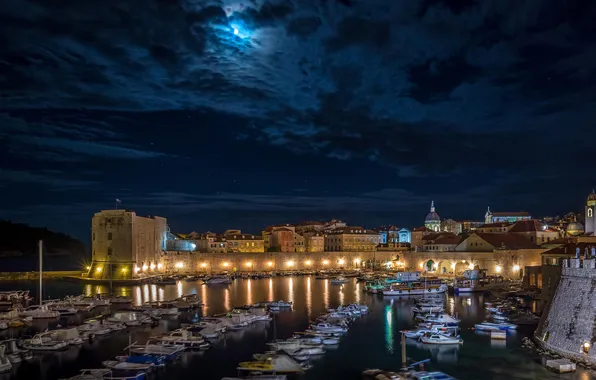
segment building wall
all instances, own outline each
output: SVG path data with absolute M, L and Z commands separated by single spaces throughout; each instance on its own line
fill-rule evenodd
M 494 248 L 493 246 L 478 236 L 476 235 L 471 235 L 459 244 L 454 250 L 464 252 L 470 251 L 492 252 Z
M 92 263 L 89 273 L 93 278 L 129 278 L 135 274 L 135 267 L 149 266 L 152 264 L 156 266 L 162 253 L 166 248 L 167 223 L 165 218 L 157 217 L 146 218 L 137 216 L 135 212 L 127 210 L 104 210 L 94 215 L 92 219 Z
M 324 243 L 325 239 L 323 235 L 318 234 L 320 235 L 308 234 L 308 232 L 305 236 L 305 246 L 306 252 L 323 252 L 324 250 Z
M 273 231 L 271 239 L 271 248 L 272 248 L 279 252 L 294 252 L 294 231 L 285 229 L 283 230 L 277 230 Z
M 286 253 L 207 253 L 169 252 L 161 257 L 161 270 L 154 273 L 174 272 L 187 273 L 198 273 L 202 272 L 215 273 L 226 271 L 272 271 L 305 270 L 309 269 L 316 270 L 339 268 L 354 269 L 369 267 L 371 262 L 384 263 L 394 260 L 401 252 L 385 251 L 387 252 L 308 252 L 300 253 L 296 252 Z

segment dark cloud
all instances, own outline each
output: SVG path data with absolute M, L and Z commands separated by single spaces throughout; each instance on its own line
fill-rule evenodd
M 596 5 L 587 1 L 563 2 L 554 0 L 344 1 L 232 0 L 210 1 L 178 0 L 67 2 L 5 1 L 0 6 L 0 135 L 3 178 L 12 183 L 39 183 L 58 190 L 99 181 L 113 197 L 130 188 L 131 195 L 153 187 L 161 193 L 191 194 L 189 187 L 200 188 L 199 197 L 219 191 L 227 196 L 191 200 L 211 205 L 209 210 L 251 203 L 281 213 L 284 201 L 303 212 L 307 205 L 368 208 L 367 189 L 398 188 L 420 198 L 397 197 L 396 208 L 443 194 L 464 194 L 492 187 L 519 204 L 552 194 L 558 183 L 577 180 L 578 188 L 591 182 L 585 174 L 595 169 L 590 159 L 568 157 L 574 151 L 588 151 L 596 133 L 592 125 L 596 114 Z M 476 197 L 474 208 L 499 193 L 483 191 Z M 359 182 L 348 179 L 354 169 L 373 174 Z M 269 194 L 270 202 L 246 194 Z M 322 192 L 338 193 L 331 203 Z M 249 173 L 261 173 L 258 183 Z M 58 168 L 66 175 L 46 171 Z M 295 197 L 295 188 L 306 198 Z M 362 201 L 346 201 L 354 196 Z M 61 187 L 63 180 L 74 181 Z

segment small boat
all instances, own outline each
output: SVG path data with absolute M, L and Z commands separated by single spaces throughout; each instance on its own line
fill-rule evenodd
M 486 321 L 475 325 L 475 329 L 481 331 L 501 331 L 514 330 L 518 327 L 517 326 L 513 324 L 503 322 L 499 323 L 495 323 L 487 322 Z
M 350 282 L 345 277 L 341 276 L 334 278 L 330 280 L 330 283 L 333 284 L 342 284 Z
M 157 355 L 166 357 L 168 359 L 172 359 L 176 357 L 185 350 L 185 346 L 168 345 L 156 344 L 152 344 L 150 340 L 144 345 L 138 345 L 134 344 L 128 347 L 131 353 L 137 354 L 148 355 Z
M 68 329 L 60 329 L 49 331 L 51 339 L 58 342 L 65 342 L 71 345 L 82 345 L 85 341 L 81 337 L 77 328 L 70 328 Z
M 0 373 L 5 373 L 11 371 L 13 367 L 11 362 L 10 361 L 5 355 L 6 346 L 2 345 L 0 347 Z
M 110 361 L 103 361 L 102 364 L 106 368 L 114 370 L 120 370 L 129 371 L 133 370 L 138 371 L 142 371 L 146 372 L 150 370 L 154 367 L 154 363 L 134 363 L 123 361 L 114 360 Z
M 454 318 L 448 314 L 444 313 L 441 313 L 437 314 L 432 314 L 420 316 L 417 316 L 416 319 L 418 319 L 424 322 L 429 323 L 427 322 L 436 323 L 442 323 L 448 325 L 456 325 L 461 321 L 455 318 Z
M 180 345 L 184 346 L 188 348 L 208 348 L 210 345 L 205 340 L 202 336 L 194 336 L 190 330 L 184 329 L 180 329 L 172 332 L 168 334 L 157 337 L 153 337 L 150 339 L 154 339 L 159 342 L 162 342 L 167 344 Z
M 60 317 L 60 313 L 58 311 L 50 310 L 47 305 L 34 305 L 27 308 L 20 313 L 20 316 L 25 317 L 31 317 L 34 319 L 52 319 Z
M 312 329 L 316 331 L 322 332 L 339 333 L 344 333 L 348 330 L 347 329 L 339 326 L 332 325 L 328 323 L 319 323 L 315 325 L 312 325 Z
M 64 380 L 142 380 L 146 379 L 146 373 L 142 371 L 133 371 L 135 370 L 127 371 L 115 370 L 104 368 L 100 369 L 86 369 L 80 370 L 79 374 Z
M 424 335 L 420 337 L 420 342 L 427 344 L 445 345 L 454 344 L 462 344 L 463 340 L 458 337 L 450 337 L 443 335 L 434 333 L 429 335 Z
M 210 277 L 204 279 L 204 283 L 208 285 L 219 284 L 228 284 L 232 283 L 232 279 L 229 276 L 225 275 L 218 275 Z
M 132 363 L 141 364 L 151 364 L 155 367 L 161 367 L 165 366 L 166 362 L 166 357 L 162 355 L 150 355 L 145 355 L 121 356 L 117 356 L 115 359 L 120 362 Z
M 28 360 L 32 358 L 32 355 L 30 351 L 20 349 L 17 345 L 17 339 L 7 339 L 0 342 L 0 346 L 5 348 L 4 354 L 9 361 L 14 364 L 22 362 L 24 360 Z
M 37 334 L 32 338 L 23 340 L 20 346 L 24 349 L 32 351 L 59 351 L 68 349 L 70 343 L 62 341 L 57 341 L 53 340 L 51 336 L 51 332 L 46 332 L 44 333 Z
M 121 312 L 117 312 L 112 316 L 107 319 L 108 322 L 122 323 L 128 326 L 139 326 L 144 323 L 153 323 L 152 318 L 141 313 L 132 311 L 123 311 Z

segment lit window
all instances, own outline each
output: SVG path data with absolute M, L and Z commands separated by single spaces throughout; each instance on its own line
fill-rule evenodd
M 593 217 L 593 210 L 592 208 L 588 208 L 587 216 L 589 217 Z

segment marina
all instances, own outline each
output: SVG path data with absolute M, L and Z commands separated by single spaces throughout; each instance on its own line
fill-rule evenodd
M 22 361 L 4 375 L 11 379 L 62 379 L 79 375 L 81 370 L 97 369 L 110 366 L 112 377 L 122 373 L 122 369 L 146 369 L 152 366 L 131 358 L 131 354 L 157 354 L 178 359 L 171 362 L 167 359 L 164 369 L 171 378 L 188 379 L 195 378 L 197 368 L 201 369 L 201 378 L 210 379 L 233 378 L 244 370 L 266 369 L 273 358 L 285 368 L 296 362 L 303 371 L 302 378 L 311 379 L 331 378 L 360 379 L 364 370 L 375 368 L 397 371 L 400 367 L 402 330 L 414 330 L 425 322 L 429 335 L 425 341 L 407 338 L 407 357 L 413 361 L 429 359 L 428 366 L 458 379 L 474 379 L 506 374 L 514 378 L 523 374 L 529 378 L 562 378 L 542 367 L 538 358 L 520 348 L 522 337 L 532 334 L 532 326 L 520 326 L 516 331 L 506 331 L 506 340 L 494 345 L 490 336 L 474 329 L 477 324 L 482 324 L 495 311 L 510 308 L 506 300 L 492 299 L 480 293 L 466 296 L 442 294 L 431 297 L 386 297 L 365 292 L 365 282 L 348 277 L 348 282 L 337 285 L 330 283 L 334 277 L 316 280 L 314 275 L 295 275 L 260 279 L 232 279 L 230 284 L 207 285 L 199 279 L 192 281 L 178 280 L 175 285 L 144 285 L 130 288 L 114 286 L 113 293 L 131 301 L 129 305 L 119 302 L 110 306 L 97 306 L 90 311 L 84 306 L 76 315 L 64 315 L 54 319 L 33 319 L 27 326 L 7 329 L 1 332 L 3 338 L 32 336 L 33 344 L 50 345 L 77 337 L 65 332 L 43 335 L 45 329 L 65 331 L 65 327 L 75 326 L 84 342 L 77 341 L 49 352 L 31 350 L 34 359 Z M 95 294 L 106 294 L 110 290 L 102 286 L 46 281 L 44 288 L 48 299 L 64 298 L 65 294 L 84 294 L 91 303 Z M 150 323 L 127 326 L 121 321 L 109 320 L 117 315 L 133 315 L 146 316 L 153 310 L 169 310 L 173 300 L 194 301 L 196 307 L 178 311 L 177 315 L 161 315 Z M 453 322 L 457 328 L 457 341 L 438 345 L 430 339 L 445 327 L 434 328 L 444 322 Z M 19 288 L 35 293 L 36 283 L 20 283 Z M 181 348 L 168 349 L 159 342 L 178 342 Z M 351 304 L 366 305 L 369 312 L 356 318 L 361 311 Z M 431 310 L 416 314 L 416 309 L 426 308 Z M 345 324 L 341 321 L 348 317 L 352 322 Z M 324 313 L 326 319 L 316 320 Z M 504 361 L 516 363 L 505 366 Z

